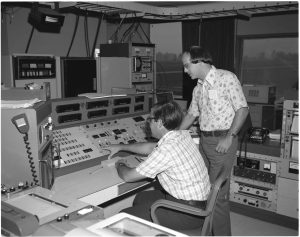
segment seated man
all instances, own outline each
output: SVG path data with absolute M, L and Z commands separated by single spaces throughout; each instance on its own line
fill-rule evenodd
M 150 115 L 147 119 L 146 127 L 150 129 L 153 137 L 159 139 L 158 143 L 147 143 L 124 144 L 112 145 L 106 149 L 111 151 L 109 159 L 116 153 L 122 150 L 142 154 L 149 155 L 146 159 L 135 168 L 129 168 L 123 161 L 118 161 L 115 165 L 119 175 L 125 182 L 133 182 L 148 178 L 152 179 L 157 178 L 161 186 L 160 189 L 145 191 L 137 194 L 133 202 L 133 206 L 122 211 L 142 218 L 151 221 L 150 210 L 151 205 L 158 199 L 164 199 L 199 207 L 204 208 L 211 187 L 207 169 L 200 153 L 188 130 L 178 130 L 184 116 L 180 107 L 176 102 L 172 101 L 164 104 L 156 104 L 152 109 Z M 201 220 L 201 218 L 161 208 L 156 212 L 162 225 L 177 230 L 198 228 Z

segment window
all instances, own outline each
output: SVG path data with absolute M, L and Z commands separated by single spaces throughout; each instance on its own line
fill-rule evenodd
M 243 53 L 242 57 L 241 74 L 240 76 L 242 84 L 276 85 L 276 99 L 283 97 L 291 97 L 291 93 L 298 94 L 298 37 L 288 36 L 282 37 L 278 36 L 276 37 L 244 38 L 242 41 Z M 292 97 L 287 99 L 293 99 Z
M 151 42 L 155 44 L 156 58 L 156 89 L 164 91 L 173 91 L 174 96 L 181 97 L 182 95 L 182 64 L 181 60 L 182 48 L 182 39 L 181 22 L 176 22 L 174 23 L 168 23 L 152 24 L 150 30 Z

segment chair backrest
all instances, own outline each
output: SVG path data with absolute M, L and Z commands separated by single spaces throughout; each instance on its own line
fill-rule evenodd
M 201 234 L 201 236 L 207 236 L 212 234 L 212 224 L 214 211 L 216 203 L 217 200 L 219 196 L 220 190 L 224 184 L 225 184 L 228 179 L 230 175 L 230 169 L 226 168 L 223 166 L 220 171 L 215 181 L 211 186 L 211 190 L 207 199 L 207 202 L 205 210 L 206 211 L 212 213 L 207 217 L 205 218 L 204 223 L 202 227 Z
M 215 181 L 211 186 L 211 189 L 207 199 L 206 207 L 203 209 L 199 207 L 195 207 L 185 204 L 174 202 L 169 200 L 161 199 L 154 202 L 151 207 L 151 216 L 154 223 L 161 224 L 157 217 L 155 213 L 158 208 L 165 208 L 185 213 L 201 217 L 203 217 L 201 221 L 201 227 L 199 222 L 199 227 L 192 229 L 183 229 L 179 231 L 187 235 L 192 236 L 200 236 L 198 235 L 205 236 L 212 235 L 212 225 L 214 213 L 215 205 L 216 207 L 216 202 L 219 197 L 220 191 L 223 186 L 227 182 L 230 175 L 230 169 L 223 166 L 220 171 Z

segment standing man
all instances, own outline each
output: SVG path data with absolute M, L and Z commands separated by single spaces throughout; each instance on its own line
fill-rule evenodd
M 158 143 L 146 143 L 123 144 L 112 145 L 107 148 L 111 153 L 109 158 L 121 150 L 148 155 L 147 159 L 142 162 L 135 168 L 130 168 L 123 161 L 118 161 L 115 165 L 119 175 L 125 182 L 133 182 L 148 178 L 152 179 L 157 178 L 162 188 L 149 191 L 144 191 L 136 195 L 132 206 L 121 211 L 137 216 L 146 220 L 151 221 L 150 209 L 152 205 L 156 200 L 161 199 L 171 200 L 175 202 L 182 203 L 197 207 L 204 208 L 211 187 L 208 172 L 204 161 L 200 153 L 189 132 L 184 130 L 178 130 L 184 115 L 179 105 L 176 102 L 172 101 L 167 103 L 156 104 L 151 110 L 150 116 L 147 119 L 147 126 L 149 126 L 153 137 L 159 139 Z M 156 212 L 162 225 L 175 230 L 186 229 L 193 229 L 201 226 L 201 218 L 195 216 L 162 208 Z
M 187 113 L 179 129 L 188 129 L 198 116 L 201 134 L 200 137 L 200 151 L 207 165 L 211 183 L 214 182 L 220 170 L 223 165 L 231 170 L 236 155 L 238 144 L 238 139 L 237 135 L 245 120 L 248 114 L 248 106 L 239 81 L 234 73 L 225 70 L 217 69 L 212 65 L 212 59 L 209 53 L 199 46 L 192 46 L 189 51 L 184 52 L 182 58 L 185 73 L 188 73 L 192 80 L 198 79 L 198 82 L 193 91 L 193 95 L 191 103 Z M 229 197 L 229 191 L 230 181 L 229 179 L 221 190 L 219 199 L 217 201 L 213 221 L 213 234 L 220 236 L 231 236 Z

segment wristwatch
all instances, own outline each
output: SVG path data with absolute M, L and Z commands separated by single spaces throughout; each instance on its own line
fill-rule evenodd
M 235 138 L 236 137 L 238 137 L 236 136 L 238 135 L 233 132 L 231 132 L 230 135 L 231 136 Z

